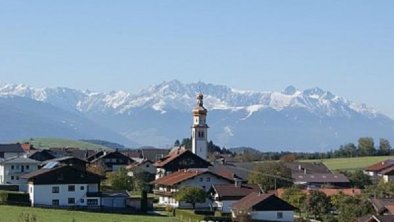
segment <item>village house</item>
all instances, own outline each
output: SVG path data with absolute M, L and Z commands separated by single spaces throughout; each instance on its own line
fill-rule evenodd
M 118 151 L 108 152 L 110 151 L 101 151 L 88 158 L 91 164 L 99 165 L 103 167 L 105 171 L 110 172 L 115 171 L 123 167 L 126 167 L 131 164 L 135 161 Z
M 232 216 L 235 221 L 246 221 L 242 219 L 247 219 L 255 221 L 272 221 L 290 222 L 294 221 L 294 212 L 296 208 L 280 198 L 273 194 L 267 194 L 257 193 L 253 192 L 238 201 L 232 205 Z
M 139 162 L 137 161 L 127 166 L 126 168 L 130 173 L 131 171 L 130 176 L 141 173 L 146 173 L 150 174 L 155 175 L 157 171 L 156 167 L 153 162 L 147 159 L 144 159 Z
M 368 215 L 357 219 L 357 222 L 393 222 L 394 220 L 394 215 Z
M 101 207 L 101 200 L 100 185 L 101 177 L 95 174 L 66 165 L 53 168 L 44 168 L 21 176 L 28 181 L 28 191 L 32 206 L 72 207 Z
M 24 174 L 34 171 L 38 169 L 39 161 L 34 160 L 23 156 L 17 157 L 19 156 L 14 156 L 6 159 L 2 159 L 0 162 L 0 184 L 7 185 L 18 185 L 20 191 L 27 191 L 27 181 L 20 177 Z
M 157 169 L 156 175 L 156 179 L 171 174 L 172 172 L 176 172 L 181 169 L 207 169 L 209 166 L 213 166 L 209 162 L 188 150 L 184 148 L 174 148 L 168 155 L 161 159 L 156 162 L 155 165 Z
M 210 190 L 213 184 L 234 184 L 234 178 L 229 178 L 224 175 L 220 175 L 213 172 L 207 169 L 187 169 L 181 170 L 162 177 L 152 182 L 156 186 L 154 191 L 159 197 L 159 204 L 168 205 L 172 207 L 181 208 L 192 208 L 191 204 L 183 202 L 178 202 L 175 198 L 176 193 L 182 188 L 189 186 L 198 187 L 207 192 Z M 207 199 L 205 203 L 195 205 L 198 208 L 207 208 L 211 206 L 211 202 Z
M 17 156 L 22 156 L 25 154 L 27 154 L 34 150 L 34 148 L 28 143 L 17 143 L 15 144 L 0 144 L 0 158 L 6 159 Z
M 230 213 L 232 205 L 239 200 L 253 192 L 262 192 L 261 188 L 257 185 L 253 184 L 244 184 L 239 180 L 235 180 L 235 184 L 213 184 L 210 191 L 210 195 L 212 196 L 213 206 L 215 209 L 225 213 Z
M 345 188 L 350 187 L 350 182 L 348 178 L 343 174 L 337 173 L 316 173 L 312 174 L 298 173 L 292 173 L 292 177 L 294 185 L 301 185 L 307 188 L 318 188 L 330 186 L 331 187 Z
M 394 160 L 392 159 L 386 159 L 388 160 L 381 161 L 371 165 L 367 167 L 363 172 L 371 177 L 371 179 L 376 180 L 380 178 L 382 174 L 381 173 L 382 171 L 394 166 Z
M 82 170 L 86 170 L 86 167 L 87 161 L 80 159 L 76 157 L 70 156 L 63 156 L 65 157 L 60 157 L 44 161 L 40 164 L 40 168 L 45 166 L 46 165 L 53 165 L 51 166 L 58 165 L 56 166 L 67 165 L 72 166 L 76 168 L 78 168 Z

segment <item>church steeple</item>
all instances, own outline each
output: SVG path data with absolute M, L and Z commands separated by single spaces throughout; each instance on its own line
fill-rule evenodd
M 207 157 L 208 151 L 208 142 L 207 138 L 208 126 L 206 122 L 207 110 L 203 105 L 203 95 L 204 94 L 200 93 L 197 96 L 197 103 L 193 110 L 192 138 L 192 152 L 197 155 L 204 159 L 208 158 Z

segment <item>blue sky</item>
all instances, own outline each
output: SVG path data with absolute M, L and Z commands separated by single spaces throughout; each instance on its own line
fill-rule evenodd
M 186 82 L 202 81 L 228 85 L 235 88 L 261 90 L 281 90 L 288 85 L 304 88 L 318 86 L 350 99 L 364 102 L 394 117 L 394 103 L 391 98 L 394 93 L 394 1 L 334 1 L 279 1 L 251 1 L 212 0 L 200 1 L 102 1 L 96 0 L 38 1 L 0 1 L 0 82 L 24 83 L 39 87 L 65 86 L 75 88 L 105 91 L 122 89 L 133 92 L 162 81 L 176 79 Z

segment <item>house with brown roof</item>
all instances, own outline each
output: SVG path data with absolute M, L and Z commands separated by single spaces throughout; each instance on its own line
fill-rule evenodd
M 155 162 L 155 166 L 157 167 L 156 179 L 161 177 L 172 173 L 182 169 L 206 169 L 213 165 L 206 160 L 202 158 L 190 151 L 184 148 L 180 147 L 178 148 L 174 148 L 168 155 L 161 159 Z
M 90 164 L 103 166 L 106 171 L 109 172 L 118 170 L 119 168 L 126 167 L 131 164 L 135 162 L 135 161 L 118 151 L 109 152 L 107 151 L 102 151 L 92 155 L 95 157 L 93 158 L 89 157 L 88 160 L 91 160 Z
M 374 198 L 370 200 L 375 210 L 378 215 L 394 215 L 394 199 L 393 199 Z
M 388 160 L 381 161 L 371 165 L 367 167 L 364 171 L 364 173 L 370 176 L 374 179 L 376 179 L 378 178 L 380 173 L 384 170 L 394 166 L 394 160 L 392 159 L 386 159 Z
M 207 169 L 184 169 L 159 178 L 152 182 L 151 184 L 155 185 L 154 193 L 159 196 L 159 204 L 172 206 L 178 208 L 192 208 L 192 205 L 184 202 L 179 202 L 175 200 L 175 196 L 179 189 L 189 186 L 198 187 L 208 192 L 211 188 L 213 184 L 234 184 L 234 178 L 230 177 L 227 175 L 221 175 L 213 172 Z M 211 204 L 208 198 L 205 203 L 195 205 L 198 208 L 208 208 Z
M 341 188 L 345 188 L 350 187 L 350 182 L 348 178 L 343 174 L 337 173 L 316 173 L 312 174 L 298 173 L 292 173 L 292 177 L 294 184 L 299 185 L 301 185 L 307 188 L 319 188 L 324 186 L 328 186 Z
M 34 150 L 34 149 L 31 144 L 27 143 L 16 143 L 14 144 L 0 144 L 0 158 L 8 159 L 9 158 L 17 156 L 22 156 L 25 154 L 27 154 Z
M 364 216 L 357 219 L 357 222 L 394 222 L 394 215 L 366 215 L 368 216 Z
M 101 206 L 101 201 L 100 184 L 101 178 L 100 176 L 68 165 L 51 168 L 44 168 L 21 176 L 28 181 L 28 191 L 32 206 L 70 207 L 97 207 Z
M 287 222 L 294 221 L 294 212 L 296 208 L 290 204 L 273 194 L 267 194 L 257 193 L 253 192 L 238 201 L 232 205 L 232 216 L 235 221 L 243 221 L 244 219 L 248 219 L 254 221 L 278 221 Z
M 210 192 L 213 202 L 212 204 L 215 209 L 225 213 L 230 213 L 232 205 L 239 200 L 253 192 L 258 193 L 262 191 L 259 185 L 253 184 L 242 184 L 241 180 L 236 180 L 234 184 L 216 184 L 212 185 Z

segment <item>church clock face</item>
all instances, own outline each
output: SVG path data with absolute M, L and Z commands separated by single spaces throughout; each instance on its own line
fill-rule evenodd
M 195 164 L 195 160 L 191 158 L 187 158 L 180 160 L 179 163 L 180 166 L 190 166 Z

